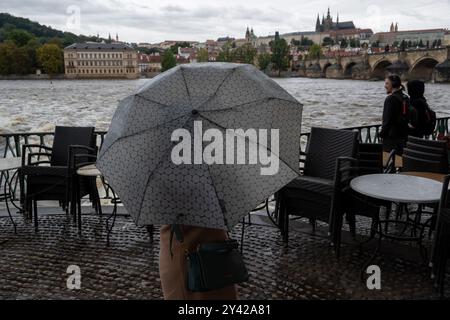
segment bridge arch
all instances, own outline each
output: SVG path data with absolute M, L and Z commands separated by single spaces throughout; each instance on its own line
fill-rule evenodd
M 323 67 L 322 71 L 325 76 L 327 71 L 327 70 L 332 64 L 329 62 L 327 62 Z
M 382 60 L 376 62 L 373 67 L 372 70 L 372 78 L 383 79 L 385 79 L 389 72 L 388 73 L 387 66 L 388 68 L 391 64 L 392 65 L 391 61 L 382 59 Z
M 410 70 L 409 79 L 418 79 L 426 81 L 428 81 L 432 80 L 433 76 L 433 72 L 435 71 L 435 66 L 440 63 L 439 62 L 436 58 L 430 56 L 426 56 L 416 61 L 412 66 Z
M 351 78 L 352 77 L 353 69 L 353 67 L 358 63 L 351 61 L 353 62 L 349 62 L 346 66 L 345 64 L 344 71 L 344 76 L 347 77 Z

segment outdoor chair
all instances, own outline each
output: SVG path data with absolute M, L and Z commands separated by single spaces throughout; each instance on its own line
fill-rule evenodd
M 409 136 L 406 147 L 408 150 L 409 157 L 410 156 L 421 159 L 423 158 L 428 160 L 435 161 L 438 159 L 440 162 L 440 169 L 433 171 L 425 170 L 426 172 L 430 172 L 447 173 L 449 169 L 449 160 L 447 146 L 445 141 L 439 141 L 423 139 L 411 136 Z
M 338 161 L 338 158 L 355 158 L 357 149 L 357 132 L 345 130 L 318 128 L 312 127 L 306 150 L 301 160 L 304 164 L 301 176 L 297 178 L 280 190 L 278 194 L 278 199 L 280 203 L 279 223 L 281 232 L 286 243 L 288 242 L 289 226 L 289 216 L 292 215 L 309 219 L 314 232 L 317 220 L 324 221 L 330 223 L 334 216 L 334 212 L 342 209 L 337 206 L 343 203 L 339 199 L 342 191 L 341 186 L 342 182 L 337 180 L 336 172 L 340 172 L 339 164 L 344 165 L 344 161 Z
M 29 217 L 33 217 L 36 232 L 38 228 L 37 201 L 44 200 L 57 200 L 67 212 L 69 206 L 70 198 L 69 194 L 71 181 L 74 175 L 73 169 L 69 164 L 69 146 L 73 145 L 77 146 L 77 150 L 85 149 L 84 153 L 94 154 L 96 151 L 96 137 L 93 127 L 65 127 L 57 126 L 55 130 L 53 146 L 27 144 L 22 146 L 22 166 L 20 170 L 21 179 L 21 190 L 25 190 L 24 203 L 25 210 Z M 80 187 L 80 197 L 89 195 L 94 199 L 91 179 L 79 179 Z
M 445 162 L 443 162 L 443 156 L 438 154 L 428 153 L 417 151 L 412 150 L 408 148 L 405 148 L 402 156 L 403 160 L 403 166 L 402 171 L 407 172 L 415 171 L 418 172 L 444 173 L 448 173 L 448 164 Z
M 434 284 L 442 296 L 444 292 L 445 277 L 446 273 L 447 261 L 450 256 L 450 203 L 449 190 L 450 174 L 445 179 L 443 185 L 439 207 L 438 214 L 436 232 L 434 237 L 433 246 L 431 254 L 432 275 L 434 278 Z

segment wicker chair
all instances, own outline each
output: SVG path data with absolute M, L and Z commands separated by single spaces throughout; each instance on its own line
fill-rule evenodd
M 280 190 L 278 194 L 280 205 L 280 227 L 283 238 L 286 243 L 288 242 L 289 224 L 289 216 L 292 215 L 309 218 L 314 230 L 317 220 L 324 221 L 330 223 L 330 231 L 336 223 L 332 221 L 334 218 L 334 211 L 339 211 L 342 203 L 339 199 L 344 181 L 337 180 L 336 172 L 340 172 L 339 164 L 344 165 L 345 160 L 339 161 L 338 158 L 350 158 L 354 159 L 357 149 L 357 133 L 352 131 L 320 128 L 312 128 L 306 151 L 306 157 L 304 161 L 304 165 L 303 174 L 299 177 Z
M 436 232 L 434 237 L 433 246 L 431 254 L 432 275 L 434 276 L 435 286 L 439 291 L 442 296 L 444 292 L 445 276 L 446 273 L 447 261 L 450 256 L 450 204 L 449 189 L 450 175 L 445 178 L 443 185 L 440 203 L 439 205 L 437 223 Z

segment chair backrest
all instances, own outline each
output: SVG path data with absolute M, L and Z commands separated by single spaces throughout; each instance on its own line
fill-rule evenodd
M 357 155 L 359 171 L 359 175 L 371 174 L 378 173 L 383 173 L 383 148 L 382 144 L 362 143 L 358 143 L 358 153 Z
M 424 152 L 428 154 L 437 154 L 441 156 L 442 166 L 444 169 L 441 171 L 445 173 L 448 172 L 449 162 L 449 157 L 446 143 L 443 141 L 435 141 L 422 139 L 414 137 L 408 137 L 412 140 L 407 142 L 407 147 L 408 149 L 420 152 Z
M 93 127 L 70 127 L 56 126 L 55 131 L 51 161 L 51 165 L 56 166 L 68 166 L 68 147 L 71 145 L 80 145 L 95 148 L 96 142 L 96 136 L 94 132 L 95 128 Z
M 448 163 L 446 159 L 443 154 L 439 154 L 423 152 L 405 148 L 403 154 L 403 171 L 422 171 L 426 172 L 447 173 L 448 171 Z M 428 162 L 429 166 L 426 166 Z
M 425 146 L 432 147 L 442 148 L 446 148 L 446 142 L 444 141 L 434 140 L 424 139 L 412 136 L 408 136 L 407 142 L 408 142 Z
M 426 172 L 441 173 L 440 169 L 441 171 L 442 166 L 440 161 L 436 161 L 428 160 L 411 156 L 407 154 L 403 154 L 403 166 L 402 171 L 406 172 L 415 171 L 422 172 Z
M 334 179 L 335 174 L 336 160 L 339 157 L 355 157 L 357 149 L 357 132 L 347 130 L 343 130 L 312 127 L 306 150 L 306 157 L 304 173 L 305 175 L 328 179 Z
M 428 146 L 420 144 L 413 143 L 411 142 L 407 142 L 406 148 L 417 151 L 429 153 L 434 154 L 442 154 L 444 153 L 444 149 L 437 147 Z

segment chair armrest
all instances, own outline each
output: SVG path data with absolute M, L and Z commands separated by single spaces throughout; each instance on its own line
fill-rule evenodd
M 92 148 L 87 146 L 81 145 L 69 145 L 69 151 L 76 149 L 81 149 L 86 151 L 90 151 L 96 153 L 96 148 Z
M 52 155 L 51 153 L 41 152 L 36 152 L 34 153 L 28 153 L 28 157 L 27 164 L 30 165 L 37 165 L 43 163 L 50 163 L 50 161 L 42 161 L 38 160 L 37 162 L 31 162 L 32 157 L 39 156 L 43 156 L 50 157 L 50 159 Z
M 22 166 L 25 166 L 25 162 L 27 151 L 26 153 L 27 148 L 38 148 L 43 149 L 49 151 L 53 151 L 53 148 L 44 145 L 38 144 L 25 144 L 23 145 L 22 146 Z M 50 154 L 51 156 L 51 153 Z
M 81 167 L 92 164 L 96 164 L 95 163 L 97 159 L 97 155 L 89 154 L 77 154 L 73 156 L 74 160 L 73 166 L 76 170 L 77 169 Z M 77 158 L 86 158 L 91 159 L 94 161 L 83 162 L 77 163 Z
M 359 170 L 358 163 L 359 163 L 357 159 L 352 157 L 338 157 L 336 160 L 335 174 L 334 181 L 335 191 L 339 190 L 346 187 L 350 182 L 353 178 L 357 176 Z M 349 163 L 349 165 L 345 166 L 345 162 Z

